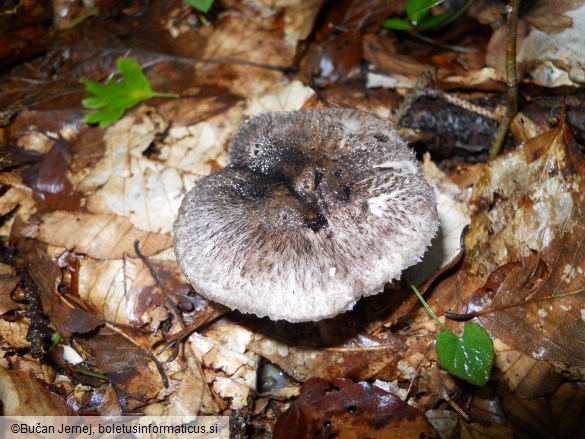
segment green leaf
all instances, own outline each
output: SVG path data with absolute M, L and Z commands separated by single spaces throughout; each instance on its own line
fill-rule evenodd
M 408 31 L 413 30 L 413 29 L 412 25 L 405 20 L 395 17 L 394 18 L 390 18 L 385 20 L 382 24 L 383 27 L 387 29 Z
M 435 348 L 438 356 L 439 361 L 444 368 L 454 375 L 467 381 L 475 385 L 482 386 L 487 383 L 493 363 L 494 355 L 493 343 L 488 333 L 479 324 L 473 323 L 466 323 L 464 327 L 463 337 L 458 337 L 450 332 L 441 332 L 437 337 Z
M 406 5 L 406 12 L 408 17 L 412 24 L 416 27 L 421 20 L 428 15 L 430 9 L 435 6 L 440 4 L 445 0 L 409 0 Z
M 427 30 L 433 29 L 438 27 L 445 22 L 452 16 L 448 13 L 442 13 L 440 14 L 426 17 L 418 24 L 417 29 L 422 31 Z
M 101 129 L 120 119 L 126 110 L 133 107 L 143 101 L 153 97 L 164 97 L 175 98 L 179 95 L 175 93 L 162 93 L 154 91 L 149 81 L 144 74 L 140 65 L 135 59 L 130 59 L 117 58 L 117 66 L 123 80 L 119 82 L 112 78 L 105 85 L 91 80 L 82 80 L 88 92 L 93 93 L 93 97 L 82 100 L 82 105 L 86 108 L 97 109 L 102 108 L 99 112 L 89 113 L 84 117 L 84 121 L 91 124 L 98 123 Z
M 198 10 L 204 13 L 207 13 L 211 7 L 214 2 L 214 0 L 184 0 L 185 3 L 193 8 Z

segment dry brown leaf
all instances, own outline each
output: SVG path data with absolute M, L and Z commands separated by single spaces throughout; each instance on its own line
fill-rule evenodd
M 375 66 L 378 71 L 392 75 L 392 77 L 398 76 L 412 87 L 415 83 L 418 76 L 425 72 L 435 71 L 435 67 L 430 64 L 425 64 L 413 56 L 408 55 L 398 54 L 396 48 L 388 38 L 381 37 L 376 33 L 368 33 L 363 36 L 362 40 L 364 55 L 364 59 Z
M 251 352 L 246 352 L 247 346 L 253 334 L 249 331 L 237 325 L 226 325 L 213 328 L 204 335 L 194 333 L 189 339 L 189 348 L 192 349 L 200 363 L 207 369 L 206 382 L 213 387 L 215 393 L 229 402 L 229 407 L 233 409 L 240 409 L 247 406 L 247 397 L 256 390 L 257 357 Z
M 139 337 L 130 338 L 133 334 L 126 328 L 119 329 L 106 324 L 90 334 L 77 335 L 75 341 L 82 345 L 91 358 L 91 363 L 95 365 L 99 372 L 105 374 L 112 383 L 129 395 L 141 401 L 155 398 L 159 391 L 165 383 L 161 373 L 157 370 L 153 361 L 155 357 L 150 351 L 141 346 L 134 340 Z
M 35 241 L 23 241 L 18 244 L 21 255 L 26 259 L 29 269 L 29 275 L 39 289 L 43 312 L 66 341 L 73 340 L 81 346 L 90 358 L 90 363 L 101 373 L 107 375 L 111 382 L 128 394 L 142 401 L 156 396 L 161 385 L 166 383 L 166 378 L 162 373 L 162 368 L 156 361 L 151 351 L 147 348 L 149 341 L 144 335 L 126 328 L 120 329 L 85 311 L 76 308 L 65 300 L 56 290 L 61 278 L 61 273 L 43 245 Z
M 66 402 L 55 393 L 47 390 L 33 377 L 29 374 L 0 368 L 0 401 L 3 416 L 74 416 L 75 412 L 68 406 Z
M 530 75 L 535 79 L 548 87 L 555 87 L 565 85 L 573 86 L 585 83 L 585 59 L 584 55 L 585 49 L 582 32 L 584 23 L 585 3 L 581 0 L 554 1 L 554 8 L 542 1 L 534 8 L 526 19 L 534 26 L 519 47 L 518 54 L 518 62 L 530 68 Z
M 20 277 L 7 274 L 0 274 L 0 315 L 19 308 L 21 306 L 12 299 L 11 295 L 20 281 Z
M 283 32 L 282 26 L 284 22 L 278 20 L 276 16 L 264 17 L 258 23 L 253 23 L 251 17 L 261 18 L 256 14 L 247 9 L 244 14 L 232 11 L 224 14 L 212 28 L 204 29 L 202 33 L 207 39 L 203 52 L 202 59 L 228 60 L 226 64 L 218 64 L 204 65 L 199 71 L 198 80 L 229 89 L 234 94 L 245 96 L 259 93 L 280 80 L 284 76 L 280 71 L 264 69 L 245 64 L 250 63 L 287 67 L 293 64 L 294 51 L 296 44 L 292 44 L 282 38 Z M 230 60 L 237 60 L 238 64 L 229 64 Z M 254 80 L 250 81 L 251 76 Z
M 0 186 L 6 186 L 8 190 L 0 198 L 0 215 L 7 215 L 13 210 L 19 218 L 26 221 L 36 209 L 36 204 L 33 198 L 33 191 L 23 183 L 20 177 L 12 173 L 0 173 Z M 8 217 L 6 222 L 0 226 L 0 235 L 10 236 L 13 223 Z
M 390 381 L 398 378 L 402 380 L 412 380 L 416 378 L 422 366 L 428 366 L 434 357 L 428 358 L 428 351 L 432 344 L 431 337 L 421 338 L 398 334 L 381 334 L 381 336 L 369 336 L 361 334 L 341 346 L 333 347 L 305 347 L 292 345 L 257 333 L 247 347 L 278 366 L 294 379 L 302 382 L 312 377 L 318 376 L 330 380 L 337 378 L 350 378 L 356 380 L 366 380 L 374 378 Z
M 300 110 L 304 105 L 315 93 L 311 88 L 304 85 L 299 81 L 295 80 L 288 84 L 276 84 L 260 95 L 251 96 L 248 100 L 245 114 L 249 116 L 265 112 L 284 111 L 291 111 Z
M 176 383 L 176 388 L 170 396 L 168 403 L 161 414 L 165 416 L 190 416 L 201 412 L 209 414 L 217 413 L 217 407 L 209 406 L 212 400 L 210 390 L 207 386 L 201 365 L 189 347 L 185 345 L 184 354 L 184 369 L 173 374 L 171 378 L 174 383 Z
M 20 320 L 12 322 L 0 318 L 0 345 L 3 351 L 14 351 L 23 348 L 30 347 L 30 341 L 26 340 L 29 324 L 29 320 Z
M 530 398 L 552 394 L 565 379 L 565 378 L 555 372 L 553 367 L 550 363 L 538 360 L 517 350 L 513 349 L 502 342 L 496 339 L 494 343 L 494 348 L 497 354 L 494 360 L 494 366 L 502 372 L 501 380 L 505 383 L 507 388 L 521 398 Z
M 127 314 L 127 295 L 141 265 L 140 261 L 128 258 L 111 260 L 97 260 L 83 257 L 80 261 L 78 296 L 95 311 L 98 316 L 115 323 L 130 324 L 130 318 Z
M 39 220 L 34 222 L 22 230 L 22 235 L 31 238 L 38 238 L 41 242 L 51 245 L 65 248 L 96 259 L 121 259 L 125 256 L 136 257 L 134 242 L 138 240 L 140 244 L 140 250 L 147 257 L 172 247 L 172 237 L 168 235 L 142 231 L 133 226 L 129 220 L 120 216 L 77 213 L 62 211 L 56 211 L 43 215 Z

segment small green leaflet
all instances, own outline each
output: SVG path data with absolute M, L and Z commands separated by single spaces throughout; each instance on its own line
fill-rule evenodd
M 493 363 L 494 355 L 493 343 L 486 330 L 477 323 L 465 323 L 463 337 L 458 337 L 449 330 L 438 318 L 426 302 L 412 281 L 405 276 L 406 281 L 434 321 L 442 328 L 443 332 L 439 333 L 436 339 L 435 349 L 441 366 L 454 375 L 475 385 L 482 386 L 487 383 Z
M 451 332 L 441 332 L 437 337 L 435 347 L 439 361 L 444 368 L 454 375 L 478 386 L 482 386 L 487 383 L 493 363 L 494 355 L 494 350 L 493 343 L 487 331 L 477 323 L 465 323 L 463 337 L 458 337 Z
M 436 6 L 444 2 L 444 0 L 408 0 L 405 9 L 408 18 L 404 19 L 396 17 L 392 17 L 383 21 L 382 26 L 387 29 L 407 31 L 422 31 L 435 29 L 455 18 L 466 9 L 470 2 L 469 2 L 454 15 L 445 12 L 437 15 L 429 15 L 431 9 Z
M 416 26 L 427 16 L 431 8 L 440 4 L 445 0 L 409 0 L 406 5 L 405 9 L 408 17 L 411 23 Z
M 410 23 L 403 19 L 396 17 L 392 17 L 385 20 L 382 24 L 383 27 L 387 29 L 407 31 L 412 31 L 414 28 Z
M 87 114 L 84 118 L 85 122 L 91 124 L 98 123 L 101 129 L 120 119 L 126 111 L 143 101 L 155 97 L 177 98 L 179 95 L 175 93 L 163 93 L 154 91 L 149 81 L 144 74 L 140 65 L 135 59 L 129 59 L 117 58 L 117 66 L 123 80 L 119 82 L 112 78 L 105 84 L 90 80 L 82 80 L 88 92 L 93 93 L 94 97 L 83 99 L 81 104 L 86 108 L 102 110 Z
M 207 13 L 211 7 L 214 2 L 214 0 L 184 0 L 185 3 L 193 8 L 198 10 L 204 13 Z

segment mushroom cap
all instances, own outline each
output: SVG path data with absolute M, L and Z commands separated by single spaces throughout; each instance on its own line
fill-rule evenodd
M 379 293 L 388 281 L 399 278 L 403 270 L 419 261 L 438 228 L 435 192 L 422 177 L 414 154 L 389 124 L 368 113 L 345 109 L 323 109 L 306 111 L 268 113 L 253 117 L 244 123 L 232 141 L 226 168 L 200 180 L 184 199 L 174 226 L 175 252 L 183 272 L 196 291 L 210 299 L 246 313 L 294 322 L 313 321 L 331 317 L 352 308 L 359 298 Z

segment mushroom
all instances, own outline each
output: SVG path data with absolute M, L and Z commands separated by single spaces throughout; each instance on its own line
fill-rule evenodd
M 293 322 L 314 321 L 334 316 L 352 308 L 359 298 L 379 293 L 388 281 L 399 278 L 403 270 L 419 261 L 438 228 L 435 194 L 421 175 L 414 154 L 389 124 L 368 113 L 345 109 L 322 109 L 307 111 L 266 113 L 253 117 L 244 123 L 234 138 L 228 154 L 228 165 L 223 169 L 198 181 L 184 199 L 174 226 L 175 252 L 183 272 L 196 291 L 210 299 L 245 313 Z

